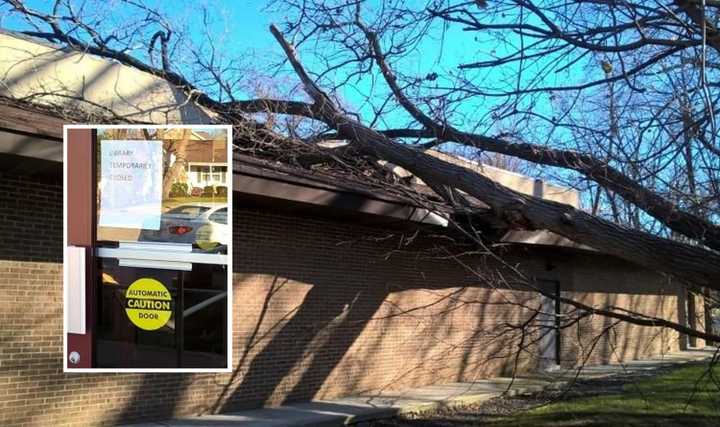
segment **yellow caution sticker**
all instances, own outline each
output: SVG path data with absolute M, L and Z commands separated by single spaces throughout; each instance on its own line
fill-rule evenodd
M 132 283 L 125 293 L 126 301 L 126 305 L 125 310 L 130 321 L 139 328 L 150 331 L 159 329 L 165 325 L 169 320 L 172 313 L 171 306 L 172 298 L 170 293 L 162 283 L 152 278 L 141 278 Z

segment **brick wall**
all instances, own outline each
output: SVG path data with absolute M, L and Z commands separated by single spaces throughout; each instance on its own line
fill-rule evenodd
M 563 295 L 588 305 L 598 307 L 611 306 L 651 316 L 679 322 L 678 312 L 682 312 L 677 287 L 666 278 L 620 260 L 599 256 L 587 256 L 575 258 Z M 562 342 L 565 365 L 572 365 L 582 361 L 589 363 L 604 363 L 645 358 L 649 356 L 680 350 L 680 334 L 663 329 L 646 328 L 600 316 L 591 316 L 563 331 Z
M 246 210 L 235 221 L 237 241 L 235 267 L 238 284 L 234 292 L 242 302 L 235 316 L 235 330 L 239 332 L 240 340 L 236 350 L 242 360 L 236 393 L 242 405 L 275 404 L 314 397 L 324 398 L 366 390 L 393 389 L 439 381 L 456 381 L 508 371 L 513 360 L 500 356 L 512 354 L 511 341 L 520 335 L 510 330 L 497 338 L 499 323 L 520 321 L 525 311 L 505 300 L 524 302 L 534 298 L 533 294 L 491 288 L 495 283 L 483 285 L 477 276 L 466 271 L 457 261 L 436 259 L 447 254 L 430 252 L 436 242 L 416 240 L 412 245 L 397 247 L 410 236 L 386 231 L 314 219 L 303 219 Z M 471 267 L 478 267 L 478 260 L 470 259 Z
M 62 217 L 63 213 L 62 207 L 63 199 L 61 184 L 38 181 L 25 177 L 0 173 L 0 260 L 13 260 L 51 262 L 57 263 L 62 261 L 63 221 Z
M 0 181 L 0 217 L 8 226 L 0 228 L 0 411 L 0 425 L 102 425 L 261 405 L 426 384 L 433 382 L 462 381 L 510 372 L 518 333 L 507 325 L 518 324 L 529 314 L 517 304 L 538 305 L 535 294 L 498 286 L 494 267 L 480 256 L 461 257 L 462 265 L 451 259 L 438 259 L 440 241 L 418 237 L 408 244 L 410 235 L 334 221 L 235 208 L 234 370 L 233 374 L 62 374 L 62 346 L 61 187 L 4 175 Z M 593 286 L 598 269 L 606 272 L 603 281 L 616 280 L 612 269 L 595 265 L 599 257 L 561 259 L 554 270 L 548 272 L 546 256 L 534 253 L 508 254 L 523 262 L 527 270 L 559 279 L 578 295 L 589 299 L 599 294 Z M 652 333 L 642 328 L 621 339 L 622 357 L 636 357 L 647 353 L 626 350 L 642 346 Z M 672 299 L 646 293 L 641 296 L 618 295 L 617 300 L 656 307 L 658 298 Z M 627 280 L 648 289 L 657 277 L 634 275 L 637 270 L 621 263 L 627 270 Z M 603 319 L 589 319 L 584 334 L 597 330 Z M 520 367 L 532 368 L 535 360 L 524 356 Z M 568 345 L 567 354 L 579 352 Z

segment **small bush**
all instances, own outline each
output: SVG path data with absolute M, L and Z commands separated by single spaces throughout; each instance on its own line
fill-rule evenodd
M 215 191 L 215 187 L 211 185 L 207 186 L 205 186 L 203 190 L 203 196 L 206 197 L 211 197 L 214 195 Z
M 216 189 L 216 196 L 225 197 L 227 196 L 227 187 L 225 186 L 217 186 Z
M 170 197 L 183 197 L 187 196 L 188 192 L 188 184 L 184 183 L 177 182 L 172 184 L 170 191 Z
M 199 187 L 193 187 L 191 191 L 191 196 L 194 197 L 201 197 L 203 194 L 203 188 Z

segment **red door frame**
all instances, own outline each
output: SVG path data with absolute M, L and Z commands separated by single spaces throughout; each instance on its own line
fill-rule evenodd
M 86 249 L 86 278 L 85 315 L 86 329 L 85 334 L 67 334 L 67 359 L 72 352 L 77 352 L 80 356 L 79 362 L 75 364 L 67 363 L 68 369 L 75 368 L 92 368 L 94 356 L 93 351 L 93 338 L 96 315 L 95 311 L 96 303 L 95 299 L 96 269 L 95 262 L 96 222 L 97 210 L 96 169 L 97 131 L 93 129 L 76 129 L 68 128 L 66 144 L 67 198 L 67 244 L 71 246 L 82 247 Z

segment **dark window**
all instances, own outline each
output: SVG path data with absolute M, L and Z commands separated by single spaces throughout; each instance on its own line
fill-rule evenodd
M 100 272 L 98 298 L 98 314 L 96 334 L 96 368 L 223 368 L 227 366 L 227 275 L 226 266 L 194 263 L 192 271 L 162 270 L 119 266 L 116 259 L 99 259 Z M 171 305 L 172 315 L 165 325 L 156 330 L 149 331 L 141 329 L 131 322 L 126 312 L 127 303 L 126 294 L 128 287 L 139 278 L 152 278 L 162 283 L 172 296 Z

